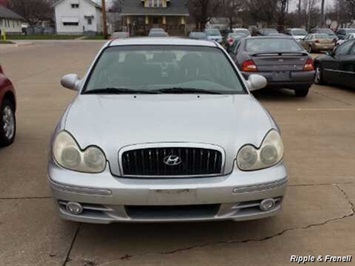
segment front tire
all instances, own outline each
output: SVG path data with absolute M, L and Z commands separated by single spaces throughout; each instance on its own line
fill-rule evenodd
M 307 96 L 309 92 L 309 88 L 304 88 L 300 89 L 295 89 L 294 92 L 295 90 L 295 95 L 298 97 L 305 97 Z
M 16 124 L 15 109 L 11 102 L 9 100 L 5 99 L 1 105 L 0 110 L 0 147 L 3 147 L 8 146 L 12 144 L 15 138 L 16 132 Z

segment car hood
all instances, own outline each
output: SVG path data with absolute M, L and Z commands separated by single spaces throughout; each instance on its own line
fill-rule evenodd
M 226 156 L 226 163 L 225 172 L 231 172 L 235 156 L 240 147 L 248 143 L 259 147 L 267 131 L 276 126 L 268 113 L 253 96 L 247 94 L 243 95 L 200 95 L 186 94 L 182 95 L 172 94 L 162 95 L 79 95 L 71 105 L 63 121 L 64 129 L 73 135 L 82 149 L 92 145 L 96 145 L 103 149 L 110 163 L 111 170 L 119 176 L 118 159 L 118 151 L 123 147 L 136 144 L 153 143 L 202 143 L 216 145 L 224 149 Z

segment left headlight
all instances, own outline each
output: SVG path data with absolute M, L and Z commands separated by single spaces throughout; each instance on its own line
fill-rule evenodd
M 73 137 L 66 131 L 61 131 L 56 137 L 54 141 L 53 148 L 53 156 L 56 162 L 61 166 L 67 169 L 77 171 L 89 173 L 98 173 L 102 172 L 105 168 L 106 164 L 106 158 L 103 152 L 98 147 L 92 146 L 83 151 L 82 151 L 77 143 Z
M 238 167 L 243 171 L 256 170 L 267 168 L 272 166 L 280 162 L 283 157 L 284 148 L 282 140 L 280 135 L 276 130 L 272 130 L 268 132 L 261 145 L 260 148 L 256 148 L 252 145 L 246 145 L 241 148 L 238 153 L 236 159 Z

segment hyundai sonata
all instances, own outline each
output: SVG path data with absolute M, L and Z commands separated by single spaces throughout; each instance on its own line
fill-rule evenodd
M 48 172 L 50 186 L 61 216 L 66 219 L 82 222 L 104 223 L 121 222 L 148 222 L 230 220 L 245 220 L 263 218 L 277 214 L 280 210 L 287 184 L 287 174 L 283 159 L 284 148 L 278 127 L 271 116 L 250 93 L 250 90 L 260 89 L 266 85 L 266 80 L 262 76 L 252 75 L 245 81 L 227 53 L 219 44 L 207 41 L 171 38 L 134 38 L 111 41 L 104 45 L 85 76 L 81 80 L 74 74 L 63 76 L 61 83 L 64 87 L 77 91 L 77 96 L 67 109 L 58 124 L 52 138 Z

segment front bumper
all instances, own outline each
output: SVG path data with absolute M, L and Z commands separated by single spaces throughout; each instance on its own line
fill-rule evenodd
M 79 222 L 100 223 L 127 222 L 168 222 L 185 221 L 244 220 L 259 219 L 275 215 L 280 211 L 283 197 L 285 193 L 287 184 L 287 175 L 285 165 L 281 163 L 271 168 L 257 171 L 243 172 L 236 168 L 231 174 L 217 177 L 181 179 L 138 179 L 115 177 L 111 174 L 108 167 L 102 174 L 87 174 L 70 171 L 61 168 L 51 162 L 49 166 L 49 183 L 55 200 L 62 218 Z M 84 211 L 78 215 L 71 214 L 66 207 L 69 202 L 81 203 Z M 262 211 L 259 207 L 261 200 L 270 198 L 275 199 L 275 206 L 267 211 Z
M 245 79 L 248 79 L 251 74 L 258 74 L 264 76 L 267 80 L 267 88 L 279 88 L 300 89 L 309 88 L 313 84 L 315 73 L 314 71 L 290 71 L 290 75 L 288 79 L 284 80 L 275 80 L 274 77 L 274 73 L 272 72 L 242 72 L 243 75 Z

